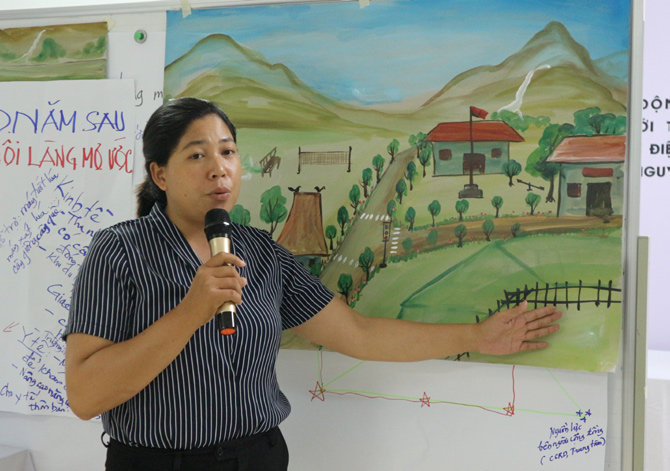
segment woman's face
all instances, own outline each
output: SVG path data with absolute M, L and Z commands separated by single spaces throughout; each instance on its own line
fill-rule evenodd
M 183 229 L 189 226 L 203 226 L 205 214 L 212 208 L 221 208 L 230 212 L 235 204 L 239 195 L 241 180 L 241 164 L 236 144 L 228 127 L 217 114 L 211 114 L 192 122 L 178 143 L 165 166 L 161 167 L 155 163 L 151 163 L 151 174 L 157 185 L 167 194 L 167 214 L 176 225 Z

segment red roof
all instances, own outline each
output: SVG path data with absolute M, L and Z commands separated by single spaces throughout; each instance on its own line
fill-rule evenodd
M 523 137 L 519 133 L 506 123 L 499 121 L 476 121 L 472 123 L 472 135 L 473 141 L 495 141 L 518 142 L 524 142 Z M 466 122 L 453 122 L 441 123 L 428 133 L 427 141 L 436 142 L 470 142 L 470 121 Z
M 552 154 L 547 160 L 548 162 L 567 163 L 606 162 L 623 162 L 625 158 L 626 148 L 626 136 L 598 135 L 600 136 L 580 136 L 566 137 L 556 148 Z

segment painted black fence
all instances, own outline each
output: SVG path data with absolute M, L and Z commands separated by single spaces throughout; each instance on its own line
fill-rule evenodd
M 546 282 L 543 288 L 537 282 L 533 288 L 525 285 L 523 289 L 518 288 L 513 291 L 504 291 L 505 299 L 497 301 L 497 310 L 489 310 L 489 316 L 497 312 L 519 305 L 522 301 L 527 300 L 529 307 L 533 309 L 549 305 L 558 306 L 565 306 L 568 310 L 572 304 L 579 311 L 584 304 L 594 304 L 598 307 L 602 305 L 608 308 L 613 304 L 618 304 L 622 303 L 620 294 L 622 290 L 613 286 L 613 281 L 609 280 L 606 284 L 599 280 L 596 285 L 587 285 L 581 279 L 576 285 L 568 282 L 556 283 L 552 285 Z
M 494 310 L 489 309 L 489 317 L 498 312 L 517 306 L 527 299 L 529 310 L 550 305 L 555 306 L 565 306 L 568 310 L 571 305 L 580 310 L 582 305 L 593 304 L 598 307 L 602 305 L 607 308 L 615 304 L 621 304 L 621 289 L 613 287 L 613 281 L 609 280 L 606 284 L 599 280 L 596 285 L 585 285 L 581 279 L 576 285 L 568 282 L 556 283 L 552 285 L 546 282 L 542 288 L 537 281 L 534 288 L 525 285 L 523 289 L 518 288 L 513 291 L 504 291 L 505 299 L 496 301 L 498 307 Z M 450 357 L 457 361 L 469 356 L 469 351 Z M 476 315 L 476 321 L 481 322 L 480 317 Z

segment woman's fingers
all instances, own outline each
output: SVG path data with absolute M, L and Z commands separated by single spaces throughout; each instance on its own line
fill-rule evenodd
M 548 307 L 539 309 L 534 311 L 529 311 L 523 314 L 526 321 L 526 325 L 529 330 L 536 330 L 554 322 L 562 317 L 562 313 L 556 309 L 553 305 Z M 538 313 L 535 311 L 540 311 L 543 311 Z

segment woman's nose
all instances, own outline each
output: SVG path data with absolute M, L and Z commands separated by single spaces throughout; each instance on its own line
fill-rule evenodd
M 226 171 L 223 158 L 219 156 L 213 156 L 212 163 L 209 174 L 210 174 L 210 178 L 218 178 L 222 177 L 226 175 Z

